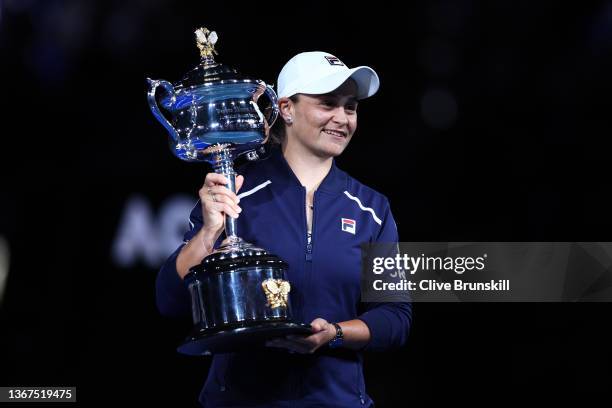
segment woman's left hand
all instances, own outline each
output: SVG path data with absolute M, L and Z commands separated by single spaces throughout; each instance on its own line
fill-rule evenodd
M 273 339 L 266 342 L 266 346 L 285 348 L 291 352 L 295 352 L 303 354 L 312 354 L 319 348 L 325 345 L 336 336 L 336 329 L 334 325 L 321 318 L 316 318 L 309 324 L 311 325 L 313 334 L 306 336 L 292 335 L 281 338 Z

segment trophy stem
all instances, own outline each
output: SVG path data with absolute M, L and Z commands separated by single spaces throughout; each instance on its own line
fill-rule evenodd
M 226 147 L 223 147 L 215 151 L 213 168 L 216 174 L 221 174 L 227 178 L 229 182 L 226 186 L 231 192 L 236 193 L 236 174 L 233 167 L 233 156 L 230 148 Z M 229 243 L 236 243 L 240 240 L 237 234 L 237 228 L 236 219 L 228 215 L 225 215 L 225 233 Z

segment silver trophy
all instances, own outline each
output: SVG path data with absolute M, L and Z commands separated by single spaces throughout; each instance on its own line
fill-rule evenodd
M 262 81 L 245 78 L 235 70 L 215 61 L 217 34 L 204 28 L 194 31 L 201 58 L 200 64 L 186 74 L 182 80 L 173 84 L 163 80 L 148 80 L 148 102 L 155 117 L 169 132 L 171 149 L 178 158 L 191 162 L 209 162 L 216 173 L 223 174 L 229 181 L 228 188 L 235 193 L 234 161 L 239 158 L 256 161 L 263 150 L 269 129 L 278 116 L 277 97 L 273 89 Z M 185 279 L 191 295 L 194 331 L 178 349 L 181 353 L 196 355 L 224 352 L 261 345 L 269 338 L 291 334 L 310 334 L 310 326 L 292 321 L 290 294 L 291 287 L 286 278 L 288 265 L 278 257 L 248 243 L 238 237 L 235 218 L 225 216 L 225 238 L 222 245 L 189 272 Z M 270 103 L 264 116 L 257 102 L 265 93 Z

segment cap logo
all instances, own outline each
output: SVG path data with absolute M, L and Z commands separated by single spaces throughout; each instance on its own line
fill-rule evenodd
M 324 56 L 324 58 L 328 61 L 330 65 L 335 66 L 344 66 L 344 65 L 337 57 L 329 56 Z

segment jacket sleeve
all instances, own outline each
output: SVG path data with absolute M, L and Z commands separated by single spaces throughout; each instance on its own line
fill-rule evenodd
M 383 351 L 403 346 L 407 341 L 410 330 L 412 319 L 412 304 L 407 301 L 405 302 L 383 302 L 363 303 L 365 311 L 357 318 L 364 322 L 369 328 L 371 337 L 369 342 L 363 350 L 368 351 Z M 382 224 L 375 242 L 386 243 L 398 243 L 398 234 L 396 225 L 388 204 L 387 203 Z M 393 246 L 397 251 L 397 244 Z
M 192 210 L 189 219 L 190 228 L 184 235 L 183 243 L 172 253 L 162 266 L 157 276 L 156 283 L 156 301 L 158 309 L 162 315 L 173 317 L 183 317 L 188 316 L 191 312 L 191 304 L 189 292 L 186 285 L 178 274 L 176 267 L 176 259 L 183 246 L 196 234 L 203 225 L 200 201 L 198 201 Z

